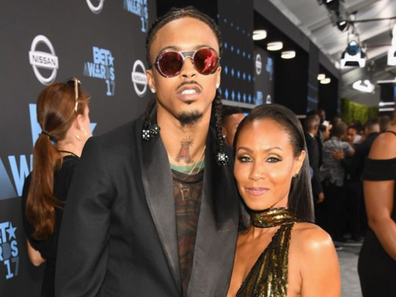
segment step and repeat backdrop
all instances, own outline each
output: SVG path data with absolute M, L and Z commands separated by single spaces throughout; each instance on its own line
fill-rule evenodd
M 0 2 L 0 208 L 0 297 L 12 297 L 39 296 L 43 267 L 36 268 L 28 260 L 26 249 L 26 238 L 23 231 L 20 200 L 24 180 L 32 168 L 32 147 L 41 130 L 37 122 L 36 113 L 36 102 L 38 95 L 43 88 L 51 83 L 63 81 L 72 76 L 76 76 L 81 80 L 83 88 L 91 95 L 90 114 L 94 136 L 101 134 L 135 118 L 142 113 L 150 97 L 145 74 L 146 66 L 145 37 L 149 24 L 156 18 L 156 8 L 155 1 L 147 0 L 14 0 Z

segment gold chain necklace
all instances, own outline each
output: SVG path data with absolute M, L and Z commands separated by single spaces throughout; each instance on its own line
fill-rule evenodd
M 198 164 L 198 163 L 202 162 L 204 154 L 205 148 L 206 150 L 206 145 L 205 145 L 197 161 L 190 171 L 182 180 L 178 182 L 179 184 L 179 190 L 181 194 L 181 197 L 183 201 L 192 199 L 191 198 L 190 195 L 190 190 L 189 186 L 183 184 L 183 180 L 184 182 L 192 173 L 196 168 Z
M 196 168 L 198 164 L 202 161 L 204 152 L 206 148 L 206 144 L 203 149 L 204 150 L 202 150 L 197 162 L 194 165 L 187 175 L 182 179 L 182 181 L 186 180 L 186 178 L 192 174 L 192 173 Z

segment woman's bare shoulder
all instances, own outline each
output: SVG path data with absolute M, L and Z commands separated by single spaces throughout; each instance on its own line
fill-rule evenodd
M 369 158 L 376 159 L 391 159 L 396 157 L 395 150 L 396 152 L 396 138 L 394 134 L 393 133 L 385 132 L 387 133 L 382 133 L 376 137 L 375 141 L 374 141 L 370 151 Z M 394 125 L 392 131 L 395 132 L 396 128 L 395 129 Z
M 330 235 L 317 225 L 310 223 L 298 223 L 293 227 L 292 238 L 292 244 L 297 247 L 301 252 L 316 253 L 321 253 L 325 252 L 329 249 L 334 250 L 334 245 Z

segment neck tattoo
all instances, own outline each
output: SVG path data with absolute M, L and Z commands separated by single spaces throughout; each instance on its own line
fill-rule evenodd
M 182 160 L 186 163 L 192 163 L 193 161 L 191 157 L 189 148 L 193 145 L 193 140 L 190 138 L 188 138 L 183 140 L 182 139 L 180 151 L 179 152 L 175 159 L 178 163 L 179 162 Z

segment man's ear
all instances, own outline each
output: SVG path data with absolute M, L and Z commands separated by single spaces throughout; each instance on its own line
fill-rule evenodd
M 151 69 L 147 70 L 146 71 L 146 75 L 149 87 L 152 92 L 155 93 L 156 90 L 154 77 L 153 74 L 153 70 Z
M 226 137 L 227 135 L 227 131 L 223 126 L 222 129 L 222 133 L 223 137 Z
M 217 74 L 216 81 L 216 88 L 218 88 L 221 84 L 221 70 L 222 70 L 221 66 L 219 66 L 216 71 L 216 76 Z

